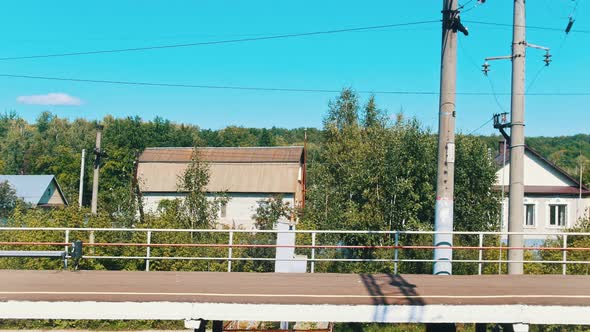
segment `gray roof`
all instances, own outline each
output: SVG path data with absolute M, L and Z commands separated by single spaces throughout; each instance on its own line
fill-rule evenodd
M 17 197 L 30 204 L 37 205 L 53 180 L 54 182 L 55 180 L 56 188 L 63 198 L 66 205 L 67 203 L 65 197 L 54 176 L 55 175 L 0 175 L 0 183 L 6 181 L 15 189 Z

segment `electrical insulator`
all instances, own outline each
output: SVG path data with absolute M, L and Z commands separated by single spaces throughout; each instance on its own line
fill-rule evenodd
M 487 75 L 490 70 L 489 67 L 491 66 L 486 62 L 481 66 L 483 67 L 482 71 L 487 77 Z
M 550 66 L 549 65 L 552 60 L 551 59 L 552 55 L 549 54 L 549 52 L 548 50 L 544 56 L 544 60 L 542 61 L 544 61 L 546 66 Z
M 570 32 L 575 20 L 570 16 L 569 19 L 568 23 L 566 27 L 565 32 L 567 35 Z

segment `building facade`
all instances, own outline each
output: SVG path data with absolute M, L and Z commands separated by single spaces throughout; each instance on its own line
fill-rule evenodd
M 550 233 L 562 231 L 566 228 L 574 227 L 579 219 L 585 216 L 590 208 L 590 190 L 584 186 L 576 179 L 529 147 L 525 148 L 524 171 L 524 187 L 525 191 L 523 228 L 525 232 L 531 232 L 524 238 L 530 241 L 543 240 L 548 236 L 537 233 Z M 508 204 L 510 169 L 509 149 L 504 152 L 503 144 L 500 144 L 500 151 L 495 160 L 499 167 L 496 176 L 496 189 L 504 193 L 502 213 L 502 230 L 507 232 L 508 214 Z
M 255 222 L 253 216 L 260 202 L 278 194 L 282 195 L 284 201 L 295 208 L 303 203 L 304 185 L 303 147 L 294 147 L 240 147 L 198 148 L 199 158 L 209 165 L 209 182 L 206 189 L 207 195 L 213 198 L 218 192 L 225 192 L 229 199 L 228 203 L 220 208 L 219 225 L 232 228 L 250 229 L 254 228 Z M 137 179 L 143 198 L 145 212 L 156 213 L 161 200 L 181 198 L 186 194 L 178 190 L 178 180 L 184 173 L 191 160 L 194 148 L 148 148 L 138 157 Z

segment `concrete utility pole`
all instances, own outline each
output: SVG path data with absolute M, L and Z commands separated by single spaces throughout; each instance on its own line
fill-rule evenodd
M 524 166 L 525 148 L 524 121 L 525 99 L 525 77 L 526 51 L 528 47 L 545 51 L 544 60 L 546 67 L 551 63 L 551 57 L 549 48 L 532 44 L 526 41 L 525 26 L 526 22 L 525 15 L 525 0 L 514 0 L 512 55 L 486 58 L 483 66 L 483 72 L 486 76 L 490 70 L 488 61 L 511 59 L 512 65 L 511 123 L 498 120 L 502 114 L 495 115 L 494 127 L 499 129 L 509 143 L 510 149 L 510 163 L 508 227 L 508 232 L 522 232 L 524 220 Z M 508 249 L 508 274 L 523 274 L 523 249 Z M 508 247 L 523 247 L 523 234 L 508 234 Z M 509 137 L 502 128 L 511 128 Z
M 457 35 L 453 28 L 453 22 L 458 13 L 456 0 L 443 0 L 443 7 L 441 61 L 441 74 L 439 108 L 438 164 L 435 215 L 435 231 L 448 232 L 453 232 L 454 178 L 455 128 L 455 99 L 456 85 Z M 452 249 L 446 248 L 452 246 L 453 234 L 434 234 L 434 244 L 437 248 L 434 252 L 434 260 L 433 275 L 452 275 Z
M 524 133 L 525 87 L 526 41 L 525 26 L 526 22 L 525 15 L 525 0 L 514 0 L 513 25 L 512 60 L 512 95 L 511 99 L 510 176 L 509 207 L 509 213 L 508 232 L 522 232 L 524 219 L 524 173 L 525 137 Z M 511 249 L 508 252 L 508 274 L 523 274 L 523 250 Z M 520 247 L 524 246 L 523 235 L 512 235 L 508 236 L 508 247 Z
M 83 196 L 83 183 L 84 179 L 85 163 L 86 150 L 82 148 L 81 163 L 79 189 L 79 208 L 83 207 L 82 206 Z
M 95 156 L 94 164 L 93 185 L 92 192 L 91 211 L 93 215 L 97 215 L 97 207 L 99 179 L 100 162 L 102 154 L 101 147 L 101 140 L 103 125 L 98 125 L 96 135 L 96 140 L 94 152 Z

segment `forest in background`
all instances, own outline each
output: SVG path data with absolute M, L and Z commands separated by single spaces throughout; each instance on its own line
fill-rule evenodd
M 32 210 L 12 205 L 0 206 L 3 217 L 14 226 L 181 228 L 215 228 L 217 206 L 207 204 L 202 191 L 208 181 L 207 166 L 194 155 L 190 174 L 178 179 L 187 194 L 187 200 L 164 202 L 158 214 L 139 214 L 141 201 L 134 178 L 135 159 L 145 147 L 230 146 L 260 146 L 303 145 L 307 135 L 308 171 L 305 211 L 296 211 L 300 229 L 393 230 L 429 230 L 433 228 L 436 179 L 437 136 L 416 120 L 400 114 L 391 115 L 380 109 L 373 96 L 363 105 L 353 90 L 346 89 L 328 104 L 322 128 L 247 128 L 231 126 L 218 130 L 202 129 L 195 125 L 177 124 L 158 117 L 150 121 L 135 117 L 115 118 L 109 115 L 99 122 L 77 119 L 72 121 L 44 112 L 31 124 L 13 112 L 0 115 L 0 174 L 55 174 L 71 206 L 62 210 Z M 455 229 L 459 231 L 499 230 L 499 194 L 493 190 L 497 165 L 492 161 L 498 149 L 499 137 L 464 135 L 458 134 L 456 138 L 455 201 Z M 543 137 L 529 139 L 529 145 L 575 176 L 578 162 L 586 162 L 590 156 L 590 135 L 551 138 Z M 106 154 L 101 163 L 98 216 L 92 216 L 87 209 L 90 203 L 94 139 L 98 124 L 103 126 L 102 148 Z M 81 149 L 87 150 L 83 202 L 85 209 L 77 209 Z M 284 213 L 279 205 L 261 201 L 258 216 L 276 216 Z M 383 243 L 392 240 L 357 237 L 337 240 L 353 244 Z M 259 223 L 270 229 L 275 221 L 267 218 Z M 426 272 L 429 268 L 425 266 L 408 267 L 415 272 Z M 367 258 L 363 252 L 348 252 L 349 257 Z M 584 167 L 587 182 L 590 164 Z M 415 239 L 424 242 L 432 242 L 426 239 Z M 116 266 L 102 268 L 122 268 Z
M 100 123 L 104 125 L 103 148 L 107 154 L 101 169 L 100 200 L 112 213 L 123 206 L 129 193 L 135 157 L 146 147 L 215 146 L 265 146 L 302 145 L 307 131 L 310 166 L 317 159 L 318 149 L 324 138 L 324 129 L 312 128 L 248 128 L 231 126 L 218 130 L 202 129 L 195 125 L 180 124 L 158 117 L 152 120 L 145 120 L 139 117 L 115 118 L 107 115 Z M 35 122 L 29 123 L 13 111 L 0 115 L 0 174 L 55 174 L 70 204 L 77 204 L 80 160 L 82 148 L 87 150 L 86 165 L 92 165 L 94 144 L 97 122 L 79 118 L 71 121 L 47 112 L 40 114 Z M 575 178 L 579 177 L 579 166 L 583 165 L 583 183 L 590 185 L 590 134 L 579 134 L 571 136 L 551 137 L 528 137 L 527 144 L 548 159 L 565 170 Z M 478 136 L 488 147 L 493 155 L 497 153 L 500 136 Z M 84 204 L 90 204 L 91 167 L 86 167 Z

